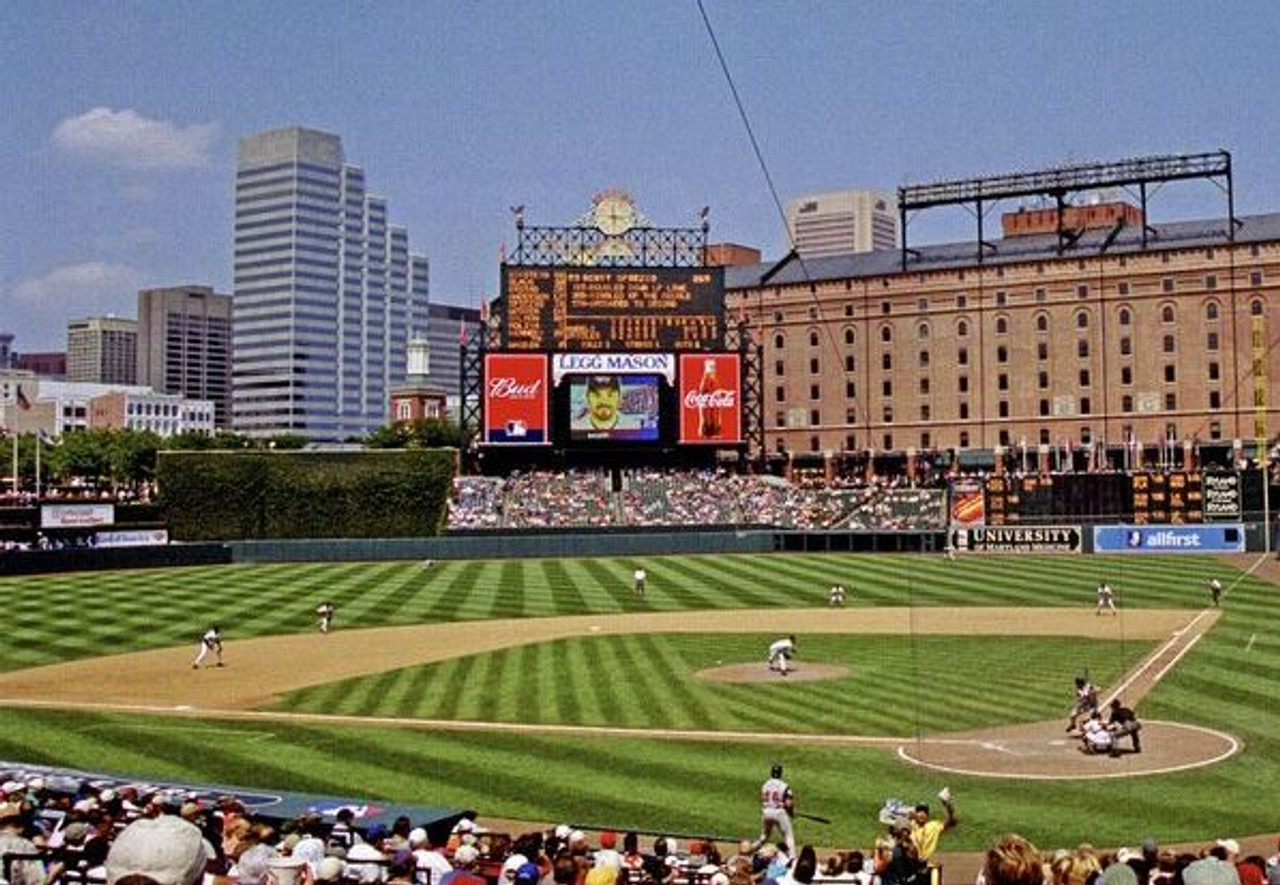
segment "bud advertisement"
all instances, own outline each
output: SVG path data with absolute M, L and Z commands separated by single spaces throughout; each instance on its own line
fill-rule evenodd
M 686 444 L 735 444 L 741 442 L 741 386 L 739 357 L 735 354 L 681 354 L 679 369 L 679 385 L 680 442 Z
M 547 357 L 543 354 L 489 354 L 485 356 L 484 439 L 485 444 L 518 445 L 544 445 L 548 443 Z

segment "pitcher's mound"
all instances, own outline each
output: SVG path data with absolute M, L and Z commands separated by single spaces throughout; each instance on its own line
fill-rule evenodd
M 843 666 L 814 663 L 792 663 L 788 674 L 784 675 L 770 668 L 767 662 L 755 662 L 733 664 L 708 668 L 697 672 L 698 677 L 708 681 L 724 683 L 777 683 L 819 681 L 845 678 L 851 675 L 851 670 Z

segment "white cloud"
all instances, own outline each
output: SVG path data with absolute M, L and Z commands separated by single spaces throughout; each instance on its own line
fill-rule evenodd
M 131 109 L 114 110 L 106 107 L 95 107 L 80 115 L 63 120 L 53 129 L 53 142 L 58 149 L 70 155 L 132 170 L 174 169 L 200 167 L 208 164 L 210 151 L 217 128 L 216 124 L 195 124 L 183 127 L 167 121 L 150 119 Z
M 98 262 L 84 262 L 60 267 L 42 276 L 28 277 L 17 281 L 9 290 L 10 299 L 17 305 L 38 309 L 49 308 L 64 312 L 78 310 L 82 313 L 118 304 L 128 297 L 135 298 L 143 275 L 131 266 Z

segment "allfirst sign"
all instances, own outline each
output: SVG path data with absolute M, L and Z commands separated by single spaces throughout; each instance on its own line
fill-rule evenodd
M 1185 526 L 1134 526 L 1130 525 L 1100 526 L 1094 528 L 1094 550 L 1098 553 L 1245 553 L 1245 535 L 1242 524 L 1228 524 Z

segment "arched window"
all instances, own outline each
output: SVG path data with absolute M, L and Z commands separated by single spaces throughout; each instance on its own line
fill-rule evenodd
M 1120 326 L 1130 326 L 1132 317 L 1130 310 L 1126 307 L 1121 307 L 1118 313 L 1118 321 Z
M 819 346 L 819 333 L 815 330 L 810 330 L 809 335 L 809 344 L 811 347 L 815 347 Z
M 1251 301 L 1250 310 L 1252 316 L 1260 316 L 1264 315 L 1264 303 L 1262 299 L 1258 298 Z
M 881 326 L 881 336 L 882 342 L 887 343 L 892 342 L 892 328 L 888 325 Z
M 783 349 L 785 345 L 785 336 L 781 333 L 776 333 L 774 339 L 774 345 L 776 349 Z
M 846 345 L 853 345 L 855 340 L 855 334 L 853 328 L 846 328 L 844 334 L 844 340 Z
M 1049 328 L 1049 322 L 1048 315 L 1044 313 L 1040 313 L 1036 317 L 1035 323 L 1037 332 L 1044 333 L 1048 332 Z
M 1089 315 L 1088 311 L 1082 310 L 1076 313 L 1076 319 L 1077 327 L 1081 329 L 1088 328 L 1089 324 Z
M 1167 334 L 1163 336 L 1163 353 L 1174 353 L 1176 349 L 1176 344 L 1175 337 L 1171 334 Z
M 1175 322 L 1175 311 L 1172 304 L 1164 304 L 1161 309 L 1161 321 L 1167 324 Z
M 967 320 L 962 319 L 957 322 L 957 337 L 967 337 L 969 329 Z
M 917 330 L 918 340 L 928 340 L 930 332 L 929 325 L 926 323 L 919 323 Z
M 1008 330 L 1008 321 L 1006 317 L 1001 316 L 996 318 L 995 329 L 996 334 L 1007 334 Z
M 1209 301 L 1206 305 L 1206 320 L 1217 320 L 1219 317 L 1219 304 L 1215 301 Z

